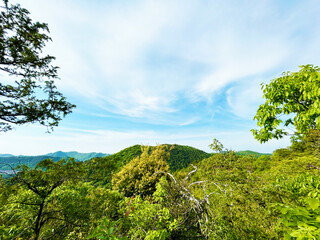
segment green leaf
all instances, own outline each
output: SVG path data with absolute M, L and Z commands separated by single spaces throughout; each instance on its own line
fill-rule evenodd
M 288 210 L 288 208 L 284 207 L 280 209 L 281 214 L 283 214 L 283 215 L 287 214 Z
M 310 198 L 306 200 L 307 202 L 307 203 L 312 210 L 314 210 L 318 208 L 320 204 L 319 199 L 314 198 Z

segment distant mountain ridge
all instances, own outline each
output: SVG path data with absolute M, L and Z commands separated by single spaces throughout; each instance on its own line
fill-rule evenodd
M 97 158 L 104 158 L 100 161 L 114 161 L 118 162 L 118 166 L 119 168 L 126 164 L 136 157 L 142 154 L 141 145 L 135 145 L 124 149 L 117 153 L 111 155 L 109 154 L 93 152 L 89 153 L 80 153 L 76 151 L 65 152 L 61 151 L 50 153 L 44 155 L 34 156 L 27 156 L 21 155 L 17 156 L 10 154 L 0 154 L 0 170 L 10 170 L 9 164 L 12 167 L 16 167 L 19 165 L 26 165 L 32 168 L 36 166 L 37 163 L 45 159 L 51 158 L 55 162 L 63 159 L 74 158 L 78 161 L 84 161 Z M 168 146 L 170 150 L 170 156 L 168 162 L 171 171 L 175 171 L 187 167 L 191 163 L 195 161 L 200 160 L 208 158 L 214 154 L 212 153 L 207 153 L 203 151 L 189 146 L 185 146 L 174 144 L 163 144 Z M 272 155 L 270 154 L 260 153 L 252 151 L 246 150 L 248 151 L 237 151 L 236 154 L 239 155 L 251 155 L 257 157 L 264 155 Z M 151 151 L 156 147 L 150 147 Z
M 63 158 L 67 158 L 71 157 L 76 159 L 80 161 L 84 161 L 88 160 L 92 158 L 99 157 L 104 157 L 109 155 L 111 154 L 99 153 L 95 152 L 87 153 L 80 153 L 76 151 L 65 152 L 61 151 L 56 151 L 58 152 L 50 153 L 46 154 L 46 156 L 57 157 Z
M 69 152 L 57 151 L 57 152 L 45 154 L 46 155 L 31 156 L 27 156 L 21 155 L 17 156 L 10 154 L 0 154 L 0 169 L 3 170 L 10 170 L 10 166 L 14 168 L 18 166 L 19 165 L 26 165 L 32 168 L 36 166 L 37 163 L 45 159 L 51 158 L 54 162 L 58 161 L 64 158 L 66 159 L 70 158 L 74 158 L 78 161 L 84 161 L 88 160 L 92 158 L 103 157 L 107 156 L 110 154 L 92 152 L 90 153 L 80 153 L 75 151 Z
M 0 157 L 14 157 L 14 155 L 10 154 L 0 154 Z

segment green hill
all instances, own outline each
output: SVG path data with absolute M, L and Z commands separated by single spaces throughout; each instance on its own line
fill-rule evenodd
M 186 167 L 191 163 L 197 160 L 201 160 L 209 157 L 213 155 L 200 150 L 189 146 L 175 145 L 177 144 L 174 145 L 168 145 L 169 147 L 173 147 L 170 151 L 170 156 L 168 160 L 168 164 L 170 167 L 170 171 L 174 172 L 175 171 Z
M 189 146 L 185 146 L 174 144 L 175 145 L 167 144 L 163 144 L 168 146 L 168 151 L 170 151 L 170 156 L 168 160 L 168 164 L 170 167 L 170 171 L 174 172 L 175 171 L 187 167 L 191 163 L 195 161 L 210 157 L 212 154 L 207 153 L 203 151 Z M 133 159 L 141 155 L 142 151 L 141 150 L 142 145 L 135 145 L 124 149 L 117 153 L 102 158 L 97 161 L 117 162 L 118 167 L 120 167 L 131 161 Z M 156 147 L 150 146 L 151 151 Z
M 141 155 L 143 146 L 139 145 L 135 145 L 124 149 L 117 153 L 113 154 L 109 156 L 94 158 L 84 162 L 85 166 L 87 170 L 87 177 L 90 179 L 94 179 L 95 182 L 99 184 L 110 184 L 111 182 L 112 175 L 120 171 L 121 168 L 135 158 Z M 164 144 L 169 147 L 166 150 L 170 152 L 170 156 L 167 162 L 170 168 L 171 172 L 187 167 L 191 163 L 195 161 L 210 157 L 212 155 L 198 149 L 188 146 Z M 150 145 L 149 151 L 153 151 L 156 147 Z
M 273 155 L 269 153 L 261 153 L 253 151 L 247 150 L 245 151 L 240 151 L 234 152 L 238 155 L 243 156 L 254 156 L 259 157 L 264 155 L 269 156 Z

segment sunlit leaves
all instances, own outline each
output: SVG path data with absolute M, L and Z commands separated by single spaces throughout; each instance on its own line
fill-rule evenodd
M 169 167 L 167 163 L 167 160 L 169 156 L 169 153 L 165 151 L 166 146 L 161 145 L 152 151 L 148 148 L 150 147 L 145 147 L 141 155 L 130 162 L 122 168 L 120 172 L 115 175 L 114 176 L 112 181 L 114 185 L 114 187 L 125 194 L 125 196 L 130 197 L 138 194 L 143 196 L 147 195 L 151 195 L 155 190 L 156 184 L 161 177 L 161 172 L 165 172 L 169 170 Z M 158 172 L 160 174 L 155 174 Z
M 312 65 L 300 66 L 300 72 L 286 72 L 282 74 L 282 76 L 273 80 L 268 84 L 262 84 L 263 96 L 266 100 L 264 104 L 260 105 L 254 118 L 257 122 L 257 126 L 261 128 L 258 130 L 253 129 L 252 131 L 255 138 L 262 143 L 267 141 L 273 138 L 278 139 L 288 134 L 288 131 L 281 127 L 294 127 L 294 133 L 299 134 L 303 134 L 312 129 L 320 129 L 320 68 Z

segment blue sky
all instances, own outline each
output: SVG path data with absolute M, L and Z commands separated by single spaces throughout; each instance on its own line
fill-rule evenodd
M 33 155 L 42 154 L 59 150 L 68 151 L 113 153 L 134 144 L 151 144 L 174 143 L 193 146 L 206 151 L 213 138 L 217 138 L 228 148 L 235 150 L 244 150 L 249 149 L 262 152 L 271 152 L 277 148 L 289 146 L 290 142 L 288 138 L 263 144 L 258 143 L 252 136 L 250 129 L 255 128 L 253 117 L 258 106 L 263 102 L 260 86 L 261 82 L 268 82 L 285 71 L 297 71 L 299 65 L 310 64 L 319 65 L 320 55 L 320 5 L 318 1 L 193 1 L 185 0 L 139 1 L 59 0 L 54 1 L 26 0 L 18 2 L 30 11 L 33 19 L 48 23 L 53 41 L 47 44 L 46 52 L 57 57 L 55 64 L 60 67 L 59 74 L 61 80 L 56 82 L 59 89 L 77 107 L 74 112 L 63 120 L 53 133 L 47 135 L 45 127 L 31 125 L 18 127 L 13 131 L 0 134 L 0 153 Z

